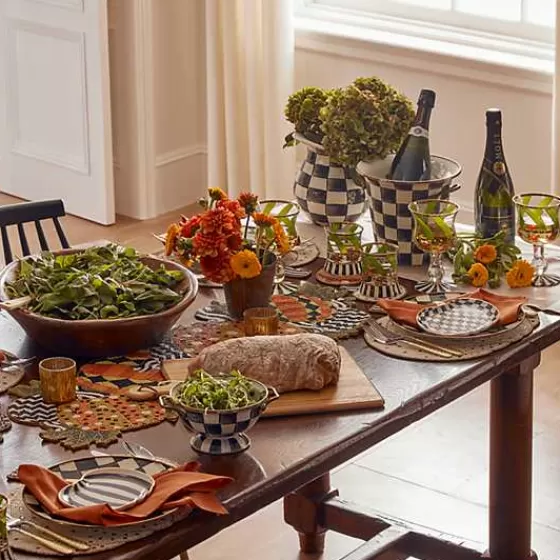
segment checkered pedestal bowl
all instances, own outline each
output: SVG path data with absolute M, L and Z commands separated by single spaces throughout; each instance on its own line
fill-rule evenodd
M 307 154 L 297 175 L 294 185 L 294 194 L 301 209 L 308 214 L 314 223 L 320 225 L 342 222 L 352 222 L 358 220 L 366 208 L 366 190 L 355 182 L 356 173 L 354 168 L 334 164 L 324 153 L 320 144 L 313 143 L 297 133 L 295 139 L 307 145 Z
M 205 410 L 193 408 L 184 405 L 179 398 L 184 383 L 178 383 L 172 386 L 168 395 L 160 396 L 160 404 L 165 408 L 175 410 L 188 430 L 196 433 L 190 440 L 191 447 L 198 453 L 213 455 L 227 455 L 236 454 L 246 450 L 250 447 L 251 441 L 245 433 L 254 426 L 270 402 L 280 397 L 275 388 L 271 388 L 255 380 L 251 380 L 255 393 L 259 395 L 259 400 L 250 406 L 229 410 Z M 215 376 L 226 378 L 230 376 Z
M 438 156 L 431 156 L 431 168 L 433 180 L 413 182 L 409 181 L 394 181 L 386 178 L 390 172 L 393 155 L 383 160 L 368 162 L 360 162 L 357 167 L 358 173 L 364 177 L 370 198 L 370 212 L 377 241 L 390 242 L 397 244 L 399 249 L 398 260 L 400 265 L 422 266 L 428 256 L 417 247 L 412 240 L 413 220 L 407 205 L 414 201 L 431 198 L 449 199 L 450 194 L 458 190 L 461 186 L 454 182 L 462 172 L 462 168 L 460 164 L 449 158 Z

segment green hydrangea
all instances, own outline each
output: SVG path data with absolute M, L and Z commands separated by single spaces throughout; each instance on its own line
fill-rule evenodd
M 321 143 L 323 139 L 323 133 L 321 129 L 320 110 L 327 102 L 330 92 L 316 87 L 305 87 L 291 95 L 288 99 L 285 109 L 285 115 L 288 120 L 294 124 L 294 130 L 314 142 Z M 293 145 L 295 141 L 291 133 L 286 139 L 286 145 Z
M 414 114 L 413 106 L 408 98 L 380 79 L 374 77 L 370 78 L 358 78 L 347 88 L 332 90 L 325 105 L 320 111 L 321 128 L 324 135 L 322 143 L 327 153 L 335 162 L 349 166 L 355 166 L 359 161 L 381 159 L 396 151 L 404 139 L 410 127 Z

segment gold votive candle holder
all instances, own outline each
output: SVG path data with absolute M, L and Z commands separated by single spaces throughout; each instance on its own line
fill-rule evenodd
M 248 336 L 269 335 L 274 335 L 278 333 L 279 321 L 278 314 L 276 310 L 270 307 L 258 307 L 245 310 L 243 315 L 244 319 L 245 334 Z
M 39 364 L 39 369 L 41 392 L 43 400 L 47 403 L 58 404 L 70 402 L 76 399 L 76 362 L 70 358 L 60 357 L 55 357 L 42 360 Z

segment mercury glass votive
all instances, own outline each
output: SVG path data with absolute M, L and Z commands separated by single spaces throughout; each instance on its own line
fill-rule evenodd
M 250 308 L 244 311 L 243 317 L 244 319 L 244 328 L 246 336 L 253 336 L 274 335 L 278 333 L 279 319 L 276 309 L 269 307 L 258 307 L 256 308 Z
M 76 362 L 70 358 L 60 357 L 43 359 L 39 364 L 39 374 L 40 378 L 41 394 L 45 403 L 49 403 L 58 404 L 70 402 L 76 399 Z
M 373 302 L 380 298 L 387 298 L 398 299 L 402 297 L 406 294 L 406 289 L 399 283 L 397 266 L 398 258 L 398 246 L 390 243 L 378 243 L 373 242 L 362 245 L 362 281 L 355 298 L 368 302 Z

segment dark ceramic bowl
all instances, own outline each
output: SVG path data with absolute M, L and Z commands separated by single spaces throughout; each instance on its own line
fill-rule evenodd
M 189 431 L 196 432 L 190 442 L 196 452 L 214 455 L 225 455 L 238 453 L 249 448 L 251 440 L 244 434 L 254 426 L 270 402 L 280 397 L 275 389 L 255 380 L 248 380 L 252 383 L 254 392 L 260 396 L 259 400 L 253 404 L 242 408 L 227 410 L 206 410 L 189 407 L 183 404 L 179 398 L 184 382 L 173 384 L 168 395 L 160 397 L 160 404 L 165 408 L 175 410 Z M 232 376 L 226 375 L 216 377 L 227 378 Z
M 7 310 L 21 326 L 30 338 L 40 345 L 57 355 L 77 357 L 105 357 L 121 355 L 147 348 L 160 342 L 195 299 L 198 291 L 198 285 L 195 276 L 185 267 L 177 263 L 145 255 L 141 260 L 148 266 L 155 269 L 163 264 L 168 270 L 179 270 L 183 275 L 183 280 L 177 289 L 184 297 L 175 305 L 159 313 L 128 318 L 79 320 L 68 320 L 45 317 L 25 309 Z M 19 261 L 13 261 L 0 272 L 0 301 L 5 301 L 9 299 L 5 291 L 5 284 L 17 276 L 19 269 Z M 52 252 L 56 254 L 68 254 L 79 252 L 78 248 Z

